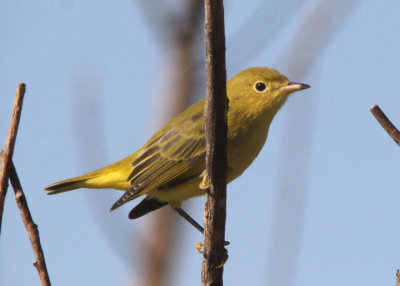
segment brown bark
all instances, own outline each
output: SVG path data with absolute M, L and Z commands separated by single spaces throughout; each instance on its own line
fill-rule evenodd
M 42 286 L 49 286 L 51 285 L 46 265 L 43 251 L 41 246 L 38 228 L 34 222 L 31 215 L 22 187 L 12 160 L 9 163 L 8 173 L 10 181 L 15 193 L 15 197 L 18 207 L 20 211 L 23 222 L 27 230 L 29 238 L 31 242 L 35 257 L 35 260 L 33 264 L 36 268 L 38 272 L 41 282 Z M 0 152 L 0 157 L 4 158 L 3 153 L 4 152 Z
M 1 162 L 0 185 L 0 234 L 1 232 L 2 218 L 3 214 L 5 199 L 8 186 L 8 180 L 9 166 L 12 159 L 20 118 L 22 109 L 22 105 L 26 87 L 25 83 L 20 83 L 17 89 L 11 119 L 8 136 L 5 146 L 4 151 Z
M 373 114 L 376 119 L 384 129 L 399 146 L 400 146 L 400 132 L 392 123 L 386 116 L 383 111 L 382 111 L 378 105 L 375 105 L 370 108 L 371 113 Z
M 227 148 L 227 118 L 226 113 L 228 109 L 228 100 L 226 94 L 225 42 L 223 0 L 205 0 L 205 34 L 206 56 L 207 84 L 207 95 L 205 111 L 206 153 L 206 171 L 209 188 L 207 192 L 206 197 L 204 216 L 204 258 L 202 268 L 202 285 L 223 285 L 223 264 L 227 256 L 224 246 L 225 238 L 226 196 Z

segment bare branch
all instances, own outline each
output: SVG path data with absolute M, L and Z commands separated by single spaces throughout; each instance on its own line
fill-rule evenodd
M 396 282 L 395 286 L 400 286 L 400 270 L 399 268 L 396 272 Z
M 1 162 L 0 185 L 0 234 L 1 232 L 2 218 L 3 214 L 5 199 L 8 186 L 8 180 L 9 166 L 12 159 L 20 118 L 22 109 L 22 105 L 26 87 L 25 83 L 20 83 L 17 89 L 16 94 L 14 105 L 13 107 L 11 119 L 8 136 L 5 147 Z
M 48 273 L 42 248 L 41 246 L 38 228 L 36 224 L 33 221 L 24 193 L 13 162 L 10 160 L 8 169 L 9 177 L 10 181 L 15 193 L 15 198 L 18 206 L 20 210 L 22 219 L 28 233 L 36 259 L 33 264 L 36 268 L 38 272 L 42 285 L 47 286 L 51 285 Z M 0 151 L 0 157 L 4 159 L 3 153 L 4 152 Z
M 204 216 L 204 236 L 205 240 L 204 253 L 204 257 L 202 269 L 202 285 L 223 285 L 223 267 L 220 265 L 227 259 L 227 254 L 224 248 L 225 236 L 226 202 L 227 140 L 227 119 L 226 114 L 228 107 L 228 100 L 226 94 L 225 40 L 223 0 L 205 0 L 205 34 L 206 56 L 207 84 L 207 94 L 205 111 L 206 153 L 206 174 L 209 187 L 206 197 Z
M 392 123 L 383 112 L 378 105 L 374 104 L 370 109 L 371 113 L 373 114 L 376 119 L 384 129 L 399 146 L 400 146 L 400 132 Z

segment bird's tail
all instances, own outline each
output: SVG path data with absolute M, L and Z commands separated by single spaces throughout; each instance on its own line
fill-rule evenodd
M 131 162 L 134 158 L 128 157 L 115 163 L 102 168 L 92 172 L 65 180 L 57 182 L 46 187 L 45 190 L 50 192 L 46 194 L 51 195 L 56 194 L 80 188 L 98 188 L 96 189 L 107 188 L 125 190 L 130 186 L 130 182 L 127 179 L 132 171 L 132 167 Z
M 87 184 L 87 181 L 95 178 L 99 175 L 93 174 L 94 175 L 87 174 L 85 175 L 84 175 L 72 178 L 54 183 L 46 187 L 44 190 L 49 191 L 47 194 L 50 195 L 56 194 L 73 190 L 75 189 L 89 187 Z

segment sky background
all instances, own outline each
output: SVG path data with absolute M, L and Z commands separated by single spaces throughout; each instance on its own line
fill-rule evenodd
M 323 1 L 286 1 L 282 4 L 235 0 L 226 3 L 227 73 L 229 78 L 249 66 L 272 66 L 293 80 L 310 84 L 312 88 L 291 96 L 272 124 L 266 146 L 250 168 L 228 187 L 228 200 L 226 237 L 231 243 L 224 273 L 225 285 L 394 285 L 396 269 L 400 268 L 400 178 L 399 174 L 400 150 L 374 119 L 368 108 L 377 102 L 392 121 L 400 127 L 399 67 L 400 63 L 400 1 L 357 1 L 349 8 L 349 1 L 329 1 L 331 10 L 340 15 L 329 18 L 322 9 L 315 16 L 315 10 Z M 111 190 L 81 190 L 48 197 L 42 189 L 50 183 L 96 169 L 125 157 L 140 147 L 154 132 L 158 124 L 156 119 L 166 84 L 168 55 L 153 27 L 138 1 L 62 1 L 1 1 L 0 9 L 0 145 L 5 143 L 16 88 L 20 81 L 28 84 L 13 158 L 34 220 L 38 224 L 51 282 L 56 285 L 142 285 L 143 271 L 140 261 L 140 248 L 134 241 L 148 239 L 146 229 L 149 218 L 130 221 L 127 216 L 135 201 L 111 213 L 107 211 L 122 192 Z M 10 188 L 6 199 L 0 243 L 0 285 L 39 285 L 32 249 Z M 179 233 L 181 238 L 169 285 L 199 285 L 202 257 L 192 248 L 203 237 L 185 222 Z M 196 198 L 187 203 L 187 211 L 201 223 L 204 198 Z M 308 67 L 304 73 L 292 67 L 294 62 Z M 101 140 L 92 140 L 91 132 L 98 132 Z M 319 44 L 314 44 L 325 35 L 329 36 Z M 197 57 L 201 60 L 205 52 L 200 50 Z M 253 26 L 248 23 L 253 17 L 256 21 Z M 326 33 L 313 33 L 319 28 Z

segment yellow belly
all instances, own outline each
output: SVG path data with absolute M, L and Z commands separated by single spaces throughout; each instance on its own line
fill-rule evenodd
M 168 189 L 154 190 L 147 193 L 148 197 L 153 197 L 160 201 L 167 201 L 170 205 L 179 207 L 182 203 L 184 201 L 190 198 L 203 195 L 205 194 L 205 190 L 199 188 L 199 184 L 201 183 L 202 177 L 196 177 L 192 179 Z

